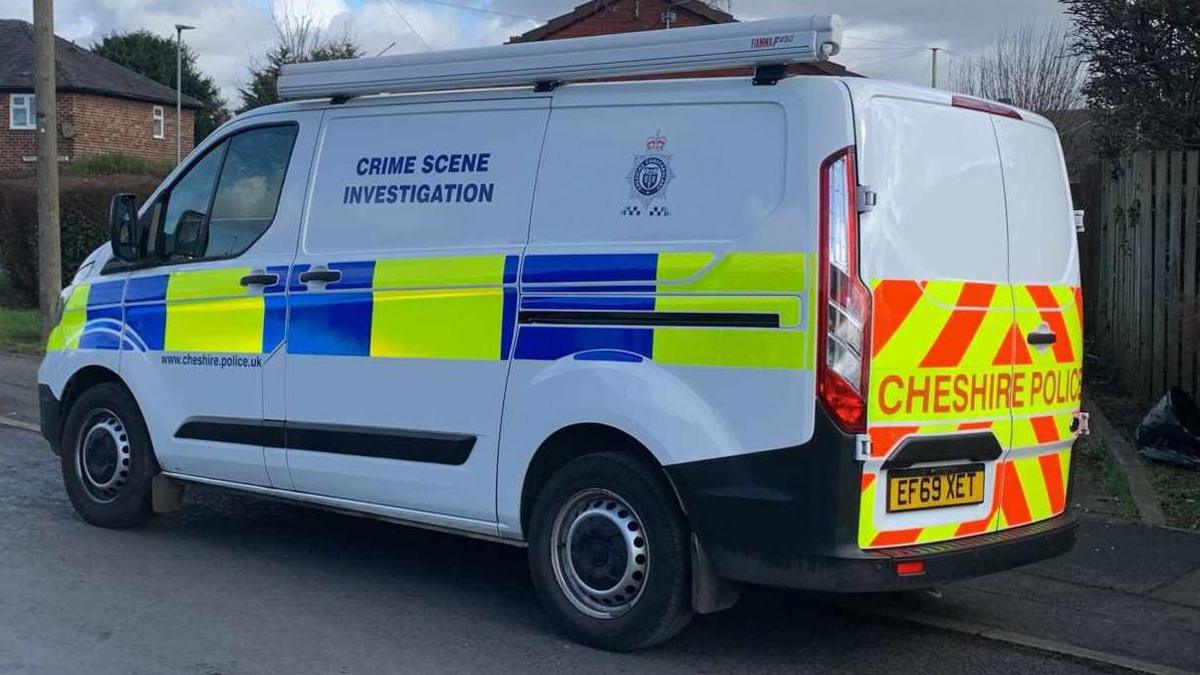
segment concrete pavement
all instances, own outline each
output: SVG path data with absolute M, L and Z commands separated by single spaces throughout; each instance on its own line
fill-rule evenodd
M 888 606 L 936 617 L 943 617 L 989 628 L 1003 629 L 1121 657 L 1191 671 L 1200 671 L 1200 536 L 1180 531 L 1083 519 L 1080 525 L 1080 538 L 1074 550 L 1061 557 L 1016 570 L 949 585 L 940 590 L 940 597 L 927 594 L 906 594 L 889 598 Z

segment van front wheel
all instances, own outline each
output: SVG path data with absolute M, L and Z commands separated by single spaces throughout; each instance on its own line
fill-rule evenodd
M 146 522 L 152 516 L 151 485 L 157 466 L 143 418 L 132 396 L 120 384 L 105 382 L 83 391 L 70 407 L 64 425 L 62 453 L 62 473 L 67 494 L 75 510 L 87 523 L 110 528 L 129 528 Z
M 657 467 L 633 454 L 603 453 L 584 456 L 567 464 L 552 476 L 534 503 L 530 526 L 530 566 L 535 588 L 543 604 L 575 640 L 603 649 L 634 650 L 664 641 L 682 629 L 691 618 L 689 536 L 683 513 Z

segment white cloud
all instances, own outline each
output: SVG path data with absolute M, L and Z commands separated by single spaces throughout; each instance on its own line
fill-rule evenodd
M 197 52 L 200 69 L 215 78 L 224 95 L 236 104 L 236 85 L 245 79 L 250 59 L 263 53 L 272 40 L 273 29 L 269 13 L 254 0 L 208 0 L 201 2 L 186 0 L 57 0 L 55 10 L 56 35 L 88 47 L 110 32 L 146 29 L 159 35 L 174 36 L 174 25 L 178 23 L 193 25 L 198 28 L 184 33 L 184 41 Z M 0 17 L 31 19 L 30 3 L 26 0 L 0 0 Z
M 271 12 L 306 14 L 335 34 L 345 31 L 372 56 L 387 48 L 389 54 L 419 51 L 425 48 L 412 32 L 413 28 L 432 49 L 498 44 L 537 25 L 533 20 L 461 10 L 422 0 L 133 0 L 58 0 L 56 4 L 56 33 L 86 46 L 110 32 L 145 28 L 161 35 L 173 35 L 176 22 L 195 25 L 198 29 L 185 33 L 185 41 L 198 52 L 200 69 L 213 76 L 232 105 L 237 106 L 236 86 L 245 80 L 249 63 L 263 54 L 275 38 Z M 1001 29 L 1027 21 L 1050 23 L 1063 20 L 1059 4 L 1050 0 L 828 0 L 824 2 L 804 2 L 800 12 L 837 12 L 845 18 L 845 50 L 836 60 L 867 75 L 917 82 L 928 82 L 929 54 L 923 47 L 938 46 L 948 49 L 944 63 L 947 71 L 955 60 L 981 53 Z M 568 11 L 583 0 L 451 0 L 455 3 L 485 7 L 510 14 L 549 18 Z M 733 13 L 743 19 L 776 17 L 797 13 L 797 0 L 733 0 Z M 30 0 L 0 0 L 0 17 L 31 18 Z

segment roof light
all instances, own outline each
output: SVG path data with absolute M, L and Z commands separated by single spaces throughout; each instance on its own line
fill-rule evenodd
M 359 96 L 373 94 L 509 86 L 588 79 L 820 61 L 839 53 L 841 38 L 841 19 L 835 15 L 809 16 L 577 38 L 371 58 L 285 65 L 277 84 L 281 99 Z
M 1018 120 L 1024 120 L 1021 115 L 1016 109 L 999 103 L 962 95 L 954 95 L 952 99 L 952 106 L 1012 118 Z

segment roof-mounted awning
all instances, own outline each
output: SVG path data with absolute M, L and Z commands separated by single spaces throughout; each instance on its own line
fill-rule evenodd
M 528 85 L 552 85 L 575 80 L 682 72 L 720 68 L 777 66 L 824 60 L 838 53 L 841 41 L 841 21 L 837 15 L 809 16 L 577 38 L 371 58 L 284 65 L 277 87 L 282 99 L 345 97 L 375 94 Z

